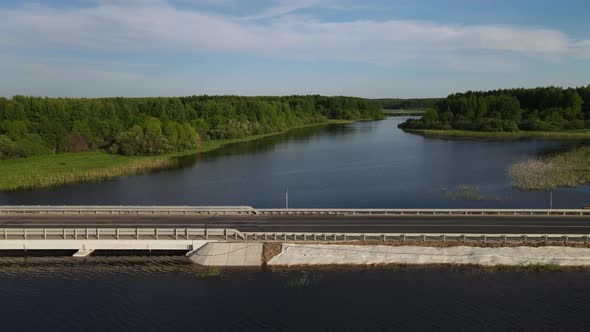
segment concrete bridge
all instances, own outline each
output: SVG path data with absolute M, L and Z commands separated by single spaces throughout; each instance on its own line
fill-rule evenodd
M 580 209 L 547 210 L 527 209 L 331 209 L 255 209 L 247 206 L 231 207 L 146 206 L 0 206 L 0 250 L 72 250 L 75 257 L 85 257 L 97 250 L 176 250 L 186 252 L 205 265 L 260 265 L 263 243 L 306 242 L 397 242 L 401 243 L 424 242 L 450 242 L 466 244 L 487 243 L 548 244 L 590 246 L 590 210 Z

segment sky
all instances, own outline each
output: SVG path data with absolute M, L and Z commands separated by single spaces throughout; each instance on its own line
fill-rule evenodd
M 8 97 L 16 94 L 57 97 L 221 95 L 277 95 L 310 94 L 408 98 L 419 97 L 442 97 L 454 92 L 502 88 L 548 86 L 578 86 L 590 84 L 590 0 L 580 0 L 355 0 L 19 0 L 1 0 L 0 5 L 0 94 Z

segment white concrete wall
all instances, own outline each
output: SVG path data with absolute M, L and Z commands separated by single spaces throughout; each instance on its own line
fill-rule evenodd
M 302 244 L 284 244 L 282 252 L 269 261 L 268 265 L 282 266 L 305 265 L 361 265 L 384 264 L 470 264 L 490 266 L 499 265 L 517 265 L 524 266 L 532 264 L 554 264 L 562 266 L 590 266 L 590 249 L 566 247 L 512 247 L 492 248 L 470 247 L 461 246 L 444 248 L 401 246 L 366 246 L 344 245 Z

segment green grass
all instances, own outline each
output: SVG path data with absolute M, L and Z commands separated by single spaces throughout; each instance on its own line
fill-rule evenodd
M 561 140 L 566 139 L 590 139 L 590 130 L 562 131 L 529 131 L 507 132 L 485 132 L 477 131 L 455 130 L 431 130 L 409 129 L 405 129 L 405 131 L 431 137 L 479 139 L 491 139 L 514 140 L 530 138 L 528 139 L 544 139 L 548 140 L 557 139 Z
M 512 179 L 514 187 L 525 190 L 551 190 L 558 187 L 571 187 L 590 183 L 590 147 L 582 147 L 569 151 L 563 152 L 543 157 L 531 159 L 516 163 L 510 166 L 508 170 L 508 174 Z
M 215 150 L 229 144 L 250 141 L 283 133 L 288 130 L 271 134 L 257 135 L 234 139 L 204 141 L 198 149 L 173 153 L 157 156 L 124 156 L 98 152 L 66 153 L 51 155 L 0 161 L 0 191 L 12 191 L 43 188 L 76 183 L 91 182 L 97 182 L 122 176 L 138 174 L 158 170 L 171 169 L 179 166 L 178 157 Z M 301 127 L 307 127 L 330 124 L 343 124 L 353 122 L 342 120 L 331 120 L 326 122 Z

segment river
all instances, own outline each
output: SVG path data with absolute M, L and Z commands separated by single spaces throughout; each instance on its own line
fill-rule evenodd
M 0 204 L 117 204 L 160 205 L 248 205 L 256 207 L 284 207 L 288 187 L 290 207 L 422 208 L 549 208 L 549 193 L 520 191 L 512 188 L 506 170 L 511 163 L 542 154 L 569 148 L 580 143 L 532 140 L 510 142 L 492 141 L 447 140 L 426 137 L 401 131 L 396 126 L 407 118 L 396 117 L 378 121 L 297 129 L 284 134 L 250 142 L 234 144 L 212 152 L 184 158 L 182 168 L 117 179 L 100 183 L 72 185 L 48 189 L 0 194 Z M 575 188 L 565 188 L 554 191 L 554 208 L 578 208 L 590 204 L 590 186 L 582 186 Z
M 338 269 L 285 270 L 263 271 L 259 269 L 222 270 L 220 275 L 207 277 L 203 270 L 182 257 L 91 257 L 84 260 L 59 257 L 0 257 L 0 309 L 4 331 L 220 331 L 391 331 L 459 330 L 552 331 L 588 331 L 590 327 L 590 271 L 533 272 L 497 271 L 466 267 L 385 267 Z

